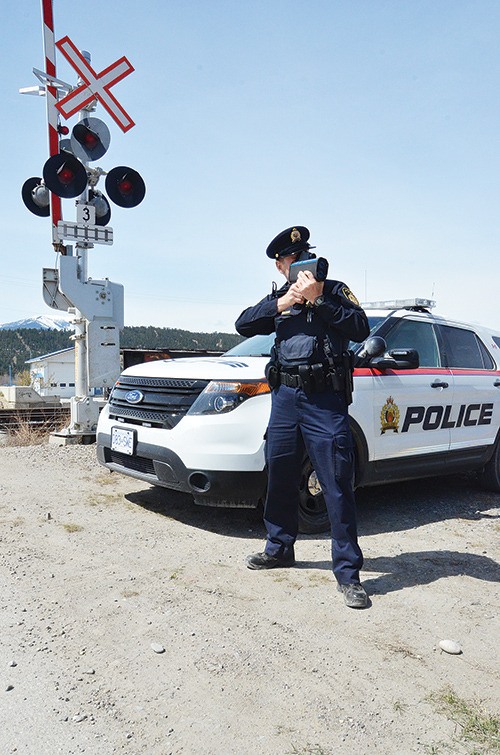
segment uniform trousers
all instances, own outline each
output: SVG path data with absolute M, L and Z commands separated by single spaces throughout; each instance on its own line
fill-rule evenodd
M 357 539 L 356 509 L 353 489 L 354 449 L 349 424 L 347 406 L 343 392 L 329 391 L 306 394 L 302 389 L 280 385 L 272 394 L 272 409 L 266 437 L 265 451 L 268 475 L 268 487 L 264 512 L 264 520 L 267 531 L 266 553 L 272 556 L 285 557 L 292 552 L 298 532 L 299 492 L 305 449 L 308 454 L 321 486 L 331 526 L 332 548 L 332 566 L 335 577 L 341 585 L 359 581 L 359 572 L 363 563 L 363 557 Z

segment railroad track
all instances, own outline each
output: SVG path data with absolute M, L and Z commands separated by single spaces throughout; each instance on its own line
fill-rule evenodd
M 70 411 L 69 407 L 35 407 L 28 409 L 0 409 L 0 431 L 15 431 L 22 427 L 28 426 L 34 429 L 41 428 L 49 432 L 60 428 L 70 417 Z

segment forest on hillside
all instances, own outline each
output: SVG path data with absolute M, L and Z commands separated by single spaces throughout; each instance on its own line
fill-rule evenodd
M 126 326 L 121 333 L 120 344 L 122 348 L 163 349 L 192 349 L 226 351 L 242 340 L 238 334 L 192 332 L 184 330 L 149 326 Z M 10 371 L 13 377 L 27 368 L 25 364 L 26 360 L 67 348 L 72 346 L 71 331 L 24 329 L 0 330 L 0 376 L 8 376 Z

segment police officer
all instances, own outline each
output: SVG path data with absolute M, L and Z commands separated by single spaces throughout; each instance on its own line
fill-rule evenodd
M 364 559 L 358 543 L 355 504 L 352 482 L 354 470 L 354 453 L 348 418 L 348 405 L 352 383 L 352 371 L 347 348 L 349 340 L 362 341 L 370 334 L 367 318 L 355 297 L 344 283 L 333 280 L 318 281 L 311 271 L 302 270 L 293 284 L 289 282 L 290 265 L 296 261 L 316 257 L 310 252 L 309 229 L 297 225 L 278 234 L 266 249 L 267 257 L 275 259 L 277 268 L 287 279 L 286 283 L 255 305 L 243 311 L 236 322 L 236 330 L 243 336 L 277 333 L 266 375 L 272 388 L 272 408 L 266 436 L 266 460 L 268 475 L 268 487 L 264 512 L 267 539 L 264 552 L 249 556 L 246 562 L 249 569 L 265 569 L 294 566 L 295 562 L 294 545 L 298 533 L 299 487 L 305 448 L 321 485 L 331 525 L 333 572 L 348 607 L 364 608 L 369 600 L 358 576 Z

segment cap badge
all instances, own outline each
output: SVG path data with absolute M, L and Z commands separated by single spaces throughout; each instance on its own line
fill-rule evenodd
M 293 228 L 291 232 L 290 236 L 292 243 L 296 243 L 297 241 L 301 241 L 301 235 L 299 231 L 295 228 Z

